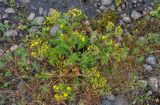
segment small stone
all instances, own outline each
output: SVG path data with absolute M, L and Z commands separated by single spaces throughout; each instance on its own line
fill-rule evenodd
M 147 64 L 144 64 L 143 66 L 144 70 L 145 70 L 151 73 L 153 70 L 152 66 Z
M 123 21 L 127 23 L 131 22 L 131 20 L 129 16 L 125 16 L 124 18 L 123 16 Z
M 44 17 L 40 16 L 38 17 L 37 17 L 33 20 L 35 21 L 37 25 L 42 25 L 43 21 L 44 21 Z
M 138 12 L 133 10 L 131 14 L 131 17 L 135 20 L 139 19 L 139 18 L 143 15 Z
M 15 10 L 12 8 L 8 8 L 4 10 L 6 11 L 4 12 L 9 13 L 15 13 Z
M 119 6 L 117 10 L 119 12 L 123 11 L 122 10 L 120 6 Z
M 43 11 L 43 8 L 41 7 L 39 7 L 39 15 L 42 15 Z
M 154 93 L 150 90 L 149 90 L 146 95 L 149 96 L 150 96 Z
M 47 10 L 43 10 L 43 15 L 46 16 L 47 16 L 47 12 L 48 14 Z
M 158 90 L 158 78 L 156 77 L 149 77 L 148 82 L 149 86 L 150 86 L 152 91 L 155 92 L 159 91 Z
M 113 105 L 113 102 L 109 101 L 110 100 L 103 99 L 101 105 Z
M 51 35 L 53 36 L 58 32 L 59 28 L 58 24 L 57 26 L 56 24 L 55 26 L 51 27 L 50 32 Z
M 6 13 L 5 12 L 2 16 L 2 19 L 4 19 L 8 18 L 8 14 Z
M 118 95 L 116 98 L 114 105 L 129 105 L 128 102 L 128 98 L 127 97 Z
M 18 34 L 16 30 L 9 30 L 5 32 L 4 35 L 4 36 L 9 37 L 13 36 L 17 36 Z
M 147 81 L 145 80 L 138 80 L 137 82 L 138 86 L 144 89 L 144 87 L 145 89 L 147 85 Z
M 152 65 L 156 65 L 158 61 L 156 57 L 153 55 L 148 55 L 145 59 L 145 63 Z
M 34 19 L 35 15 L 36 14 L 32 12 L 32 14 L 31 12 L 27 19 L 30 20 L 30 21 Z
M 0 48 L 0 57 L 2 57 L 4 53 L 4 50 Z
M 100 6 L 100 10 L 102 10 L 102 11 L 106 9 L 105 6 L 101 5 L 103 6 Z
M 56 9 L 50 8 L 48 14 L 48 16 L 51 16 L 54 12 L 55 10 L 56 12 Z
M 139 1 L 135 0 L 131 0 L 132 3 L 137 3 Z
M 12 51 L 14 51 L 20 46 L 16 45 L 12 45 L 10 49 Z
M 21 3 L 26 4 L 30 2 L 30 0 L 20 0 Z
M 116 6 L 112 5 L 107 9 L 114 11 L 115 11 L 115 7 Z
M 29 31 L 29 32 L 33 33 L 39 30 L 36 26 L 34 26 L 30 28 Z
M 112 3 L 114 1 L 112 0 L 101 0 L 101 4 L 104 5 L 108 5 Z
M 111 101 L 114 101 L 116 99 L 115 95 L 109 94 L 105 96 L 107 97 L 106 98 Z

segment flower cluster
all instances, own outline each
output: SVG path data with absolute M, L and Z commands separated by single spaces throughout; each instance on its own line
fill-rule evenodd
M 59 83 L 58 85 L 54 85 L 53 88 L 55 92 L 54 97 L 57 101 L 61 101 L 72 97 L 73 94 L 72 89 L 71 87 L 65 84 Z

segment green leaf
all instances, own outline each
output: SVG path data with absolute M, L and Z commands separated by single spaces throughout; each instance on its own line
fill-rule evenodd
M 78 59 L 79 58 L 77 53 L 73 53 L 69 56 L 68 63 L 74 64 L 72 63 L 75 63 Z

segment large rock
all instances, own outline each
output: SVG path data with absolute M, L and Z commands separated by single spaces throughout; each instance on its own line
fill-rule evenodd
M 15 13 L 15 10 L 12 8 L 8 8 L 4 10 L 6 11 L 4 12 L 9 13 Z
M 129 105 L 128 100 L 128 98 L 127 97 L 118 95 L 116 98 L 114 105 Z
M 142 14 L 134 10 L 131 12 L 131 17 L 135 20 L 140 19 L 138 18 L 142 17 Z
M 101 4 L 104 5 L 108 5 L 112 3 L 114 1 L 112 0 L 101 0 Z
M 18 34 L 19 33 L 15 30 L 9 30 L 5 32 L 4 35 L 4 36 L 8 37 L 17 36 Z

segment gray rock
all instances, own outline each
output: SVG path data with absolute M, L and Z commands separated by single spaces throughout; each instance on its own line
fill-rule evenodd
M 9 13 L 15 13 L 15 10 L 12 8 L 8 8 L 4 10 L 6 11 L 4 12 Z
M 0 2 L 3 2 L 3 0 L 0 0 Z
M 30 28 L 29 31 L 29 32 L 34 33 L 39 30 L 36 26 L 34 26 Z
M 30 2 L 30 0 L 19 0 L 22 4 L 26 4 Z
M 30 21 L 34 19 L 35 15 L 36 14 L 32 12 L 32 14 L 31 12 L 27 19 L 30 20 Z
M 123 19 L 123 21 L 127 23 L 131 22 L 131 20 L 129 16 L 124 16 Z
M 2 19 L 4 19 L 8 18 L 8 14 L 6 13 L 5 12 L 2 16 Z
M 141 17 L 143 17 L 141 16 L 143 15 L 138 12 L 133 10 L 131 13 L 131 17 L 135 20 L 139 19 Z
M 106 99 L 103 99 L 101 105 L 114 105 L 114 103 Z
M 111 94 L 107 94 L 109 95 L 106 95 L 106 98 L 111 101 L 114 101 L 116 99 L 115 95 Z
M 142 88 L 146 88 L 147 84 L 148 84 L 146 80 L 138 80 L 137 82 L 138 86 Z
M 144 64 L 143 67 L 145 71 L 146 69 L 146 71 L 151 73 L 153 70 L 152 66 L 147 64 Z
M 116 98 L 114 105 L 129 105 L 128 100 L 128 98 L 127 97 L 118 95 Z
M 39 7 L 39 15 L 42 15 L 43 13 L 43 8 L 41 7 Z
M 0 48 L 0 57 L 2 57 L 4 53 L 4 50 Z
M 51 27 L 50 32 L 51 35 L 53 36 L 58 32 L 59 28 L 58 24 L 57 26 L 56 24 L 55 26 Z
M 44 21 L 44 17 L 40 16 L 38 18 L 37 16 L 34 20 L 37 25 L 42 25 L 43 21 Z
M 149 77 L 148 82 L 149 86 L 150 86 L 152 91 L 155 92 L 159 91 L 158 90 L 158 78 L 156 77 Z
M 43 10 L 43 13 L 41 13 L 45 16 L 47 16 L 47 12 L 48 14 L 47 10 Z
M 145 60 L 145 63 L 152 65 L 156 65 L 158 61 L 157 62 L 157 58 L 153 55 L 148 55 Z
M 4 35 L 4 36 L 9 37 L 13 36 L 17 36 L 18 34 L 16 30 L 9 30 L 5 32 Z
M 117 10 L 119 12 L 123 11 L 122 10 L 120 6 L 119 6 Z
M 112 3 L 114 1 L 112 0 L 101 0 L 101 4 L 104 5 L 108 5 Z
M 50 8 L 48 14 L 48 16 L 51 16 L 55 10 L 56 9 Z
M 12 45 L 10 49 L 12 51 L 14 51 L 18 48 L 20 47 L 17 45 Z
M 115 7 L 116 6 L 112 5 L 107 9 L 114 11 L 115 11 Z
M 146 95 L 149 96 L 150 96 L 154 93 L 150 90 L 149 90 Z
M 101 5 L 103 6 L 100 6 L 100 10 L 104 11 L 106 9 L 105 6 Z
M 131 0 L 132 3 L 137 3 L 139 1 L 137 0 Z

